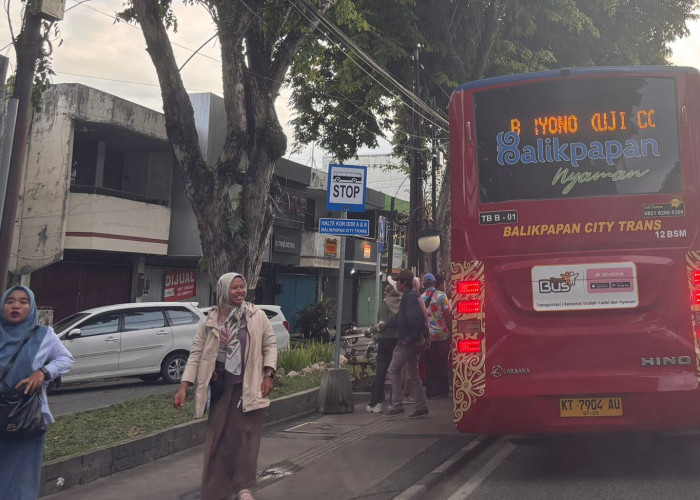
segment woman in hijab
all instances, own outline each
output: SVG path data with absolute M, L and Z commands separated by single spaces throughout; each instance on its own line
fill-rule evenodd
M 235 493 L 237 500 L 253 500 L 249 489 L 255 482 L 264 408 L 270 405 L 269 395 L 272 390 L 277 358 L 276 336 L 264 311 L 246 301 L 247 285 L 245 278 L 239 273 L 226 273 L 217 282 L 217 307 L 210 310 L 206 319 L 200 324 L 191 349 L 180 387 L 174 397 L 175 408 L 180 408 L 185 400 L 187 387 L 195 383 L 195 418 L 202 418 L 207 401 L 207 389 L 211 384 L 211 398 L 209 418 L 206 436 L 201 496 L 203 500 L 229 499 Z
M 46 392 L 47 382 L 67 372 L 73 364 L 73 358 L 57 337 L 52 328 L 38 325 L 38 315 L 33 293 L 29 288 L 22 286 L 15 286 L 8 289 L 2 296 L 2 315 L 0 319 L 0 374 L 2 374 L 13 356 L 19 349 L 19 354 L 7 375 L 0 383 L 0 389 L 5 390 L 16 388 L 27 394 L 40 391 L 41 411 L 45 423 L 50 425 L 54 420 L 48 408 Z M 31 499 L 38 498 L 45 434 L 24 438 L 14 438 L 6 441 L 0 440 L 0 492 L 11 494 L 12 498 Z M 23 340 L 33 333 L 31 339 L 22 347 Z

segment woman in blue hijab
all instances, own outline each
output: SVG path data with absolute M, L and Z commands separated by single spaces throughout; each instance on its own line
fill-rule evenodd
M 41 392 L 42 413 L 45 423 L 49 424 L 54 421 L 47 404 L 46 387 L 48 381 L 67 372 L 73 364 L 73 357 L 62 344 L 51 327 L 39 326 L 31 339 L 23 346 L 7 376 L 0 383 L 0 388 L 5 389 L 15 387 L 27 393 Z M 41 468 L 45 435 L 24 438 L 15 438 L 5 441 L 0 438 L 0 492 L 8 498 L 27 500 L 37 498 L 39 491 Z M 38 326 L 38 315 L 33 292 L 29 288 L 22 286 L 15 286 L 8 289 L 1 297 L 2 313 L 0 317 L 0 374 L 2 374 L 13 356 L 17 352 L 25 338 Z

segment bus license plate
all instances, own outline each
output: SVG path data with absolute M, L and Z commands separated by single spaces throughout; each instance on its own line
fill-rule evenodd
M 578 398 L 560 399 L 560 417 L 608 417 L 623 416 L 622 397 L 603 397 L 601 398 Z

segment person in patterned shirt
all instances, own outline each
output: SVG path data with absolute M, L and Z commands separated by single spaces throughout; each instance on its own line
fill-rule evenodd
M 452 320 L 449 300 L 445 292 L 436 289 L 436 278 L 432 273 L 426 273 L 423 278 L 425 290 L 420 298 L 426 306 L 428 314 L 428 324 L 430 336 L 430 348 L 424 353 L 426 368 L 426 396 L 431 399 L 440 396 L 448 395 L 449 354 L 451 338 L 451 326 Z

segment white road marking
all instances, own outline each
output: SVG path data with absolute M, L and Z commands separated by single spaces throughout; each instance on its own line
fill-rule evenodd
M 452 495 L 448 500 L 462 500 L 468 498 L 481 484 L 507 457 L 517 446 L 507 441 L 506 441 L 498 452 L 479 470 Z

